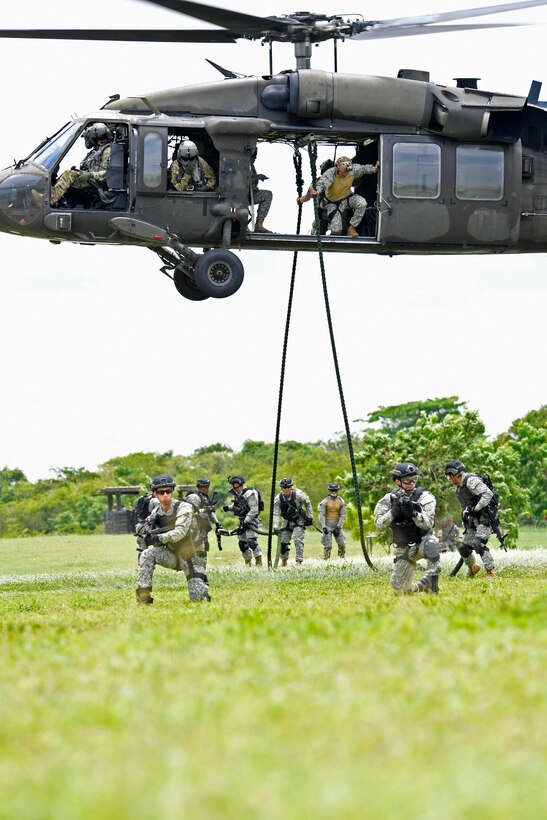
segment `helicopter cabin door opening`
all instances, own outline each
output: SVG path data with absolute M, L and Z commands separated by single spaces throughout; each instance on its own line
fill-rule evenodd
M 478 246 L 495 249 L 513 245 L 518 241 L 521 207 L 522 163 L 520 142 L 513 144 L 457 141 L 426 136 L 409 136 L 383 135 L 381 139 L 381 174 L 378 202 L 378 238 L 379 242 L 434 246 Z

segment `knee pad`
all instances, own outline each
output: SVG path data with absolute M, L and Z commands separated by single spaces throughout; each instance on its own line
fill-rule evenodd
M 483 554 L 486 547 L 487 542 L 483 539 L 478 537 L 474 537 L 472 544 L 472 548 L 476 551 L 478 555 L 482 557 Z
M 246 541 L 239 540 L 238 543 L 239 548 L 242 553 L 244 553 L 247 551 L 248 547 L 248 545 Z
M 431 560 L 439 560 L 440 556 L 439 549 L 439 545 L 437 539 L 433 536 L 427 536 L 422 542 L 424 554 L 425 557 Z
M 253 552 L 258 546 L 258 542 L 256 538 L 249 538 L 247 541 L 247 547 L 251 549 Z
M 460 555 L 463 559 L 467 558 L 471 555 L 473 551 L 473 547 L 468 545 L 463 545 L 462 543 L 462 545 L 458 547 L 458 550 Z

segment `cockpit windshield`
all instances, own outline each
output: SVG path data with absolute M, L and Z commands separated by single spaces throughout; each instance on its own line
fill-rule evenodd
M 67 146 L 81 127 L 81 123 L 73 122 L 66 125 L 53 137 L 37 149 L 29 156 L 27 161 L 43 167 L 45 170 L 49 170 L 53 167 L 65 150 Z

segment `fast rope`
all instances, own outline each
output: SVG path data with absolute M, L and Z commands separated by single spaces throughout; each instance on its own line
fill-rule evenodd
M 351 465 L 358 518 L 361 547 L 367 564 L 375 570 L 366 548 L 359 488 L 354 454 L 339 367 L 329 302 L 320 230 L 317 198 L 313 197 L 315 224 L 324 298 L 332 352 L 336 375 Z M 288 302 L 282 355 L 279 390 L 271 490 L 268 535 L 268 568 L 272 567 L 271 555 L 272 551 L 273 514 L 275 498 L 281 414 L 288 341 L 298 254 L 296 250 L 294 255 Z M 302 161 L 300 152 L 296 146 L 293 158 L 296 175 L 296 185 L 299 199 L 302 195 L 303 186 L 302 169 Z M 316 166 L 317 156 L 317 145 L 312 139 L 308 147 L 312 178 L 312 185 L 316 188 L 317 178 Z M 302 206 L 299 202 L 296 234 L 300 235 Z
M 277 468 L 278 460 L 281 416 L 283 397 L 288 341 L 297 264 L 298 250 L 293 253 L 293 262 L 288 301 L 282 354 L 275 438 L 270 501 L 267 556 L 268 568 L 272 568 L 272 544 L 273 518 L 276 489 Z M 295 170 L 298 197 L 302 196 L 304 181 L 302 175 L 302 158 L 299 150 L 295 147 L 293 158 Z M 300 234 L 302 210 L 303 206 L 299 205 L 296 234 Z M 278 554 L 275 559 L 277 564 Z

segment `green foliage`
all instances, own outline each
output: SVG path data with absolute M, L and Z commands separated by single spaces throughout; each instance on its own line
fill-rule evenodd
M 448 397 L 409 402 L 404 404 L 384 407 L 382 406 L 367 415 L 367 422 L 371 424 L 378 422 L 382 430 L 392 436 L 400 431 L 411 429 L 422 414 L 435 414 L 440 421 L 447 415 L 460 413 L 465 406 L 465 402 L 459 400 L 457 396 Z
M 7 503 L 15 498 L 22 485 L 28 483 L 25 475 L 19 468 L 11 469 L 6 466 L 0 470 L 0 503 Z
M 499 446 L 509 448 L 516 455 L 515 478 L 522 486 L 527 488 L 529 493 L 529 503 L 527 509 L 520 511 L 524 519 L 537 523 L 547 520 L 547 405 L 543 405 L 539 410 L 532 411 L 520 419 L 515 420 L 507 433 L 498 438 Z

